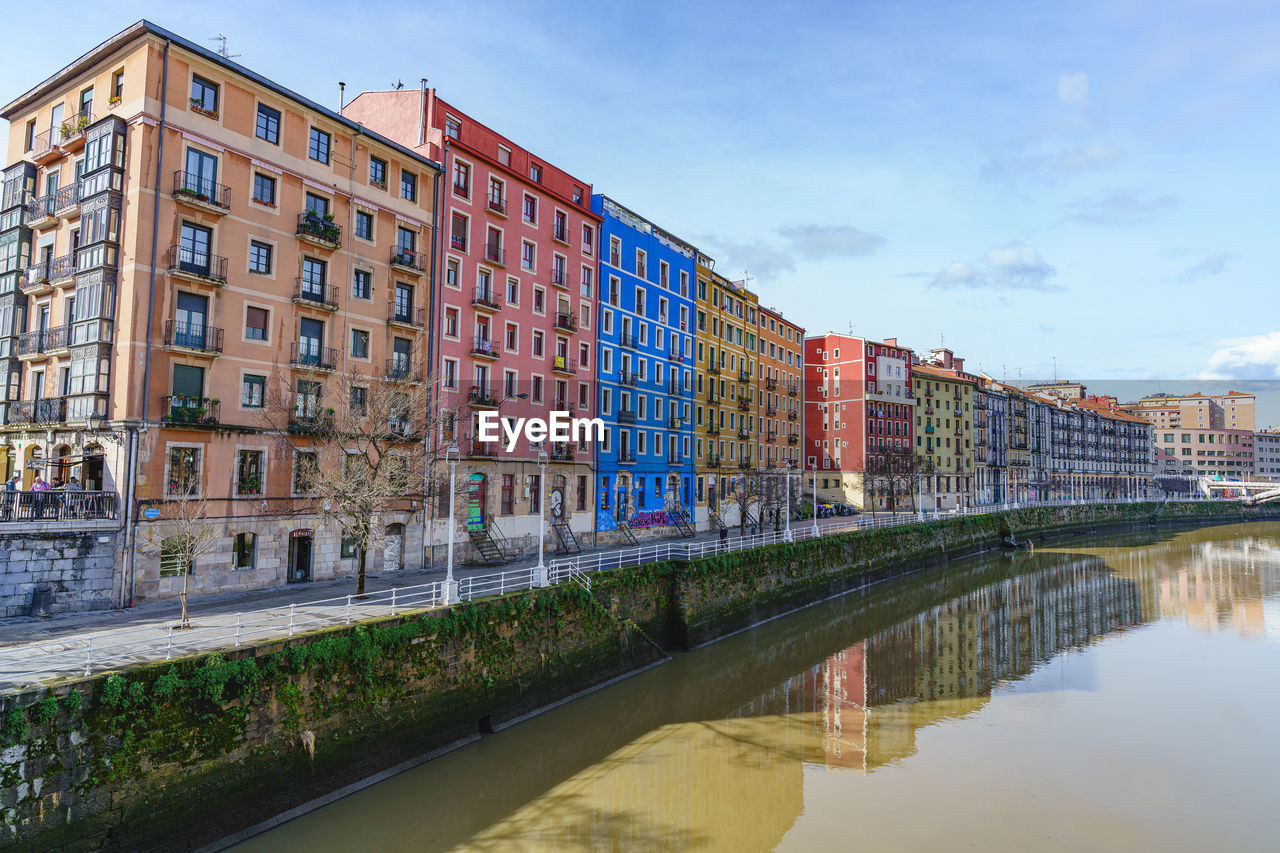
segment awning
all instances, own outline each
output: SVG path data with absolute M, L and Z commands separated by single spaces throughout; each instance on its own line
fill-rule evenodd
M 26 462 L 26 467 L 31 470 L 37 470 L 49 467 L 53 465 L 61 466 L 72 465 L 78 465 L 91 460 L 97 460 L 105 458 L 105 454 L 82 454 L 84 455 L 30 459 Z

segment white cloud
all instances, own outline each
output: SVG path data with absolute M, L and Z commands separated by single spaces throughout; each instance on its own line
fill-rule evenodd
M 1199 375 L 1199 379 L 1248 379 L 1261 380 L 1280 379 L 1280 330 L 1261 335 L 1229 341 L 1227 345 L 1214 352 L 1208 359 L 1208 368 Z
M 870 254 L 884 246 L 886 241 L 880 236 L 868 233 L 851 226 L 833 226 L 805 225 L 779 228 L 779 234 L 790 242 L 794 252 L 802 256 L 816 259 L 834 256 L 850 256 Z
M 1056 274 L 1056 268 L 1045 261 L 1036 249 L 1024 243 L 1015 242 L 991 247 L 975 262 L 953 262 L 938 272 L 928 286 L 944 289 L 962 287 L 973 289 L 1054 291 L 1063 289 L 1061 285 L 1054 284 L 1050 281 Z
M 980 175 L 984 180 L 1014 184 L 1024 178 L 1046 184 L 1054 184 L 1079 173 L 1107 168 L 1123 158 L 1123 151 L 1111 143 L 1100 139 L 1057 152 L 993 157 L 981 166 Z
M 1057 85 L 1058 98 L 1063 104 L 1082 104 L 1087 102 L 1089 97 L 1089 78 L 1086 72 L 1076 72 L 1072 73 L 1061 73 L 1058 78 Z

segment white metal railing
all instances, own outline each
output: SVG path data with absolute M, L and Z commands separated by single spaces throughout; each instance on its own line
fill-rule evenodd
M 129 629 L 110 630 L 0 649 L 0 688 L 10 688 L 79 673 L 86 676 L 98 671 L 194 653 L 238 647 L 254 640 L 292 636 L 296 633 L 446 605 L 445 582 L 433 582 L 389 589 L 358 596 L 352 594 L 244 612 L 200 615 L 195 626 L 184 630 L 177 621 Z M 819 536 L 890 527 L 963 515 L 976 515 L 1028 507 L 1148 502 L 1141 498 L 1103 500 L 1066 500 L 1000 504 L 921 513 L 861 515 L 815 524 L 811 520 L 794 523 L 791 528 L 703 541 L 660 542 L 610 551 L 553 559 L 548 562 L 547 583 L 575 582 L 590 590 L 593 572 L 660 561 L 685 561 Z M 532 566 L 487 574 L 465 576 L 456 581 L 458 602 L 526 590 L 538 585 L 538 570 Z M 1196 497 L 1165 500 L 1204 502 L 1212 499 Z

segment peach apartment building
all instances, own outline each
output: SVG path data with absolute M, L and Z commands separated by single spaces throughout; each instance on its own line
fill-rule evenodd
M 320 524 L 294 477 L 296 461 L 270 435 L 262 412 L 276 398 L 311 414 L 345 401 L 317 399 L 315 377 L 352 370 L 370 378 L 422 382 L 430 301 L 436 163 L 173 33 L 142 20 L 108 39 L 7 104 L 0 113 L 10 124 L 0 227 L 0 357 L 6 373 L 0 460 L 25 476 L 78 476 L 87 487 L 119 495 L 124 531 L 119 582 L 121 599 L 171 596 L 182 584 L 182 568 L 137 546 L 147 525 L 164 526 L 180 483 L 192 477 L 222 535 L 217 553 L 196 562 L 189 579 L 194 594 L 350 575 L 355 562 L 339 531 Z M 419 501 L 409 496 L 387 519 L 388 546 L 368 559 L 372 572 L 421 564 L 423 527 Z

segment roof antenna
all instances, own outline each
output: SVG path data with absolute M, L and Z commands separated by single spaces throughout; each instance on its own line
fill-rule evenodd
M 342 116 L 345 105 L 345 82 L 339 80 L 339 107 L 338 114 Z
M 398 79 L 393 88 L 397 91 L 403 89 L 403 84 L 402 80 Z
M 207 40 L 220 42 L 220 46 L 216 51 L 221 57 L 228 60 L 238 58 L 243 55 L 237 54 L 229 54 L 227 46 L 227 36 L 220 34 Z

